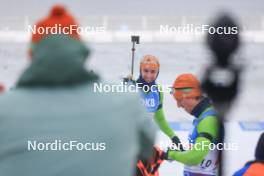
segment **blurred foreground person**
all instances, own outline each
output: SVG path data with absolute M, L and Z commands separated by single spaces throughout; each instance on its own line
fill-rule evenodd
M 75 175 L 82 176 L 127 176 L 135 174 L 136 163 L 139 158 L 147 159 L 152 153 L 155 131 L 144 116 L 137 95 L 128 93 L 116 93 L 94 92 L 93 83 L 99 81 L 99 77 L 84 68 L 85 60 L 89 54 L 89 50 L 77 35 L 54 34 L 48 35 L 33 34 L 33 42 L 31 50 L 32 63 L 19 78 L 16 88 L 11 92 L 0 97 L 0 137 L 1 141 L 0 150 L 0 175 L 9 176 L 71 176 Z M 39 23 L 37 27 L 46 26 L 63 23 L 70 25 L 73 19 L 63 7 L 55 6 L 48 17 Z
M 250 161 L 241 169 L 234 174 L 234 176 L 262 176 L 264 172 L 264 133 L 262 133 L 259 139 L 255 152 L 255 160 L 251 161 Z
M 6 90 L 5 89 L 4 85 L 0 83 L 0 93 L 2 93 Z
M 236 53 L 239 49 L 241 43 L 240 34 L 240 28 L 236 20 L 229 13 L 223 13 L 215 19 L 211 26 L 217 29 L 223 29 L 222 32 L 210 33 L 208 31 L 207 38 L 207 44 L 210 50 L 213 55 L 211 64 L 206 68 L 203 78 L 202 84 L 202 88 L 205 93 L 212 99 L 214 107 L 215 107 L 218 113 L 218 117 L 220 121 L 220 134 L 219 139 L 220 143 L 225 143 L 225 121 L 227 117 L 228 112 L 232 107 L 237 96 L 239 95 L 241 74 L 242 70 L 242 65 L 237 62 L 240 57 L 236 57 Z M 228 157 L 225 157 L 225 150 L 219 150 L 219 170 L 218 175 L 223 176 L 224 174 L 226 160 L 228 160 Z

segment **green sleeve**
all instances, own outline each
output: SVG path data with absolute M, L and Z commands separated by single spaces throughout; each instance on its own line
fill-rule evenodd
M 168 156 L 169 159 L 175 160 L 187 165 L 197 165 L 202 162 L 203 159 L 205 158 L 209 151 L 209 145 L 211 142 L 210 140 L 204 137 L 198 137 L 195 142 L 194 147 L 187 151 L 182 152 L 174 151 L 169 151 Z M 208 117 L 200 122 L 197 127 L 198 133 L 199 133 L 203 132 L 208 133 L 215 139 L 218 137 L 219 123 L 216 117 Z
M 165 118 L 163 109 L 161 107 L 155 114 L 155 120 L 162 132 L 164 132 L 167 136 L 171 138 L 175 136 L 176 136 L 173 130 L 173 128 L 172 130 Z
M 160 102 L 161 106 L 157 111 L 154 116 L 155 120 L 155 121 L 158 125 L 162 132 L 164 132 L 167 136 L 171 138 L 175 136 L 176 136 L 172 128 L 170 127 L 168 122 L 166 121 L 164 113 L 162 106 L 163 98 L 163 93 L 161 90 L 160 95 Z

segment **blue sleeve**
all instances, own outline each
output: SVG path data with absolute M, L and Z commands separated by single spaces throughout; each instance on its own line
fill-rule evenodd
M 233 176 L 243 176 L 250 166 L 250 164 L 248 165 L 246 165 L 241 169 L 236 172 L 235 172 Z

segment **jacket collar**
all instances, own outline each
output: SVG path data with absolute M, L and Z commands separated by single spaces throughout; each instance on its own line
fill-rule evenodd
M 191 115 L 195 116 L 197 118 L 209 107 L 212 105 L 212 104 L 209 98 L 203 98 L 193 109 L 191 113 Z

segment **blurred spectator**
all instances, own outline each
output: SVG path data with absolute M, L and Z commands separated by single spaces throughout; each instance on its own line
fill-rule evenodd
M 54 35 L 33 35 L 32 39 L 33 43 L 31 50 L 32 61 L 30 65 L 19 78 L 16 88 L 11 92 L 0 97 L 0 167 L 1 175 L 8 176 L 18 175 L 23 176 L 67 176 L 78 175 L 103 176 L 107 175 L 114 176 L 127 176 L 134 174 L 138 158 L 146 159 L 151 155 L 155 131 L 143 116 L 143 111 L 136 96 L 129 93 L 118 93 L 94 92 L 93 83 L 99 81 L 99 77 L 95 74 L 87 71 L 84 67 L 85 61 L 89 54 L 89 50 L 80 39 L 79 35 L 52 34 Z M 73 17 L 61 6 L 55 6 L 52 10 L 50 16 L 38 24 L 47 26 L 62 23 L 70 26 L 70 23 L 65 23 L 64 19 L 68 18 L 74 21 Z
M 2 93 L 6 90 L 5 89 L 4 85 L 0 83 L 0 93 Z

